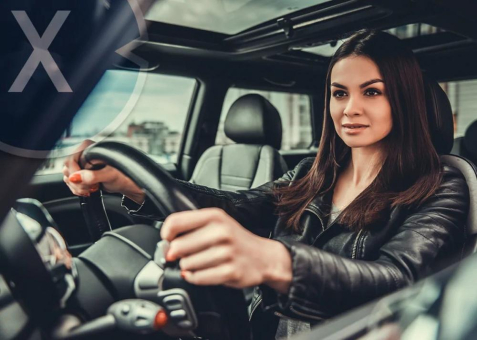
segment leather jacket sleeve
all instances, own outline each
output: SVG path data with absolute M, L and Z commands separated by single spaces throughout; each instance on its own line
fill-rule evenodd
M 276 297 L 272 291 L 264 292 L 264 307 L 303 319 L 316 320 L 329 317 L 411 284 L 422 276 L 442 253 L 446 253 L 454 246 L 461 245 L 465 232 L 464 226 L 469 206 L 468 188 L 464 178 L 457 170 L 446 167 L 442 184 L 436 193 L 419 208 L 408 214 L 396 231 L 380 249 L 378 258 L 373 261 L 354 260 L 337 255 L 294 241 L 280 241 L 291 251 L 293 278 L 288 294 Z
M 294 176 L 295 172 L 305 161 L 301 161 L 294 169 L 287 172 L 280 178 L 272 182 L 266 183 L 256 188 L 234 192 L 213 189 L 208 187 L 195 184 L 185 181 L 177 180 L 186 191 L 196 201 L 200 208 L 215 207 L 223 209 L 243 226 L 258 235 L 268 237 L 272 230 L 278 217 L 275 213 L 275 198 L 273 192 L 273 187 L 281 185 L 288 184 Z M 165 218 L 151 203 L 147 198 L 144 204 L 140 211 L 129 214 L 155 220 L 164 220 Z M 304 160 L 310 163 L 310 159 Z

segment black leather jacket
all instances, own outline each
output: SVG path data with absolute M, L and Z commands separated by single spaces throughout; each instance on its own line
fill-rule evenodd
M 275 239 L 283 243 L 291 253 L 293 278 L 288 294 L 281 296 L 268 287 L 257 287 L 250 309 L 250 314 L 261 314 L 256 311 L 271 311 L 278 315 L 313 322 L 325 319 L 408 285 L 430 273 L 440 261 L 459 254 L 463 251 L 465 236 L 465 225 L 469 204 L 468 187 L 462 174 L 454 168 L 443 164 L 444 177 L 440 189 L 424 204 L 415 210 L 398 207 L 391 210 L 387 222 L 362 231 L 355 232 L 336 222 L 325 229 L 330 197 L 317 196 L 308 207 L 302 219 L 303 233 L 297 234 L 286 228 L 275 213 L 274 197 L 271 193 L 273 186 L 302 178 L 309 170 L 315 158 L 306 158 L 276 181 L 265 184 L 257 188 L 238 192 L 229 192 L 216 190 L 186 182 L 182 182 L 202 207 L 220 207 L 245 227 L 257 234 Z M 260 327 L 264 335 L 258 338 L 264 339 L 274 335 L 275 325 L 266 326 L 262 323 Z M 257 316 L 261 321 L 264 316 Z

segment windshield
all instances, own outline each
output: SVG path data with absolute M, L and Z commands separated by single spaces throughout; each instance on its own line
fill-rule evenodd
M 171 24 L 232 35 L 262 23 L 297 11 L 305 8 L 327 2 L 330 0 L 197 0 L 193 1 L 177 0 L 163 0 L 156 2 L 147 15 L 145 19 Z

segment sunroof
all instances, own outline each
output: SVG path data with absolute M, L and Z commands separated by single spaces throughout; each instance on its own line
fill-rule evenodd
M 402 39 L 406 39 L 413 38 L 418 36 L 431 35 L 436 33 L 445 32 L 443 29 L 430 25 L 422 23 L 417 23 L 413 24 L 410 24 L 397 27 L 386 30 L 385 31 L 394 35 Z M 315 54 L 326 57 L 331 57 L 343 42 L 345 40 L 337 40 L 330 43 L 320 45 L 302 49 L 303 51 Z
M 176 25 L 221 33 L 229 35 L 233 35 L 262 23 L 312 6 L 331 1 L 332 0 L 196 0 L 192 1 L 184 0 L 158 0 L 153 6 L 147 14 L 146 19 Z

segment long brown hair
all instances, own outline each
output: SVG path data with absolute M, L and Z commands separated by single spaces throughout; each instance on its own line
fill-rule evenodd
M 306 176 L 288 185 L 277 187 L 274 192 L 278 197 L 277 210 L 288 226 L 299 232 L 300 228 L 299 223 L 304 210 L 317 195 L 324 195 L 332 192 L 340 172 L 350 160 L 351 150 L 336 133 L 330 114 L 330 77 L 332 69 L 337 62 L 349 56 L 363 56 L 372 60 L 378 67 L 383 78 L 392 113 L 392 131 L 382 140 L 384 157 L 382 166 L 375 179 L 339 216 L 338 222 L 354 230 L 360 230 L 384 218 L 389 209 L 398 205 L 413 207 L 421 204 L 433 194 L 441 183 L 442 177 L 438 155 L 432 143 L 427 117 L 423 77 L 418 63 L 412 51 L 399 39 L 387 33 L 371 30 L 363 30 L 356 33 L 343 43 L 331 59 L 327 73 L 325 95 L 324 123 L 318 152 L 314 162 Z

